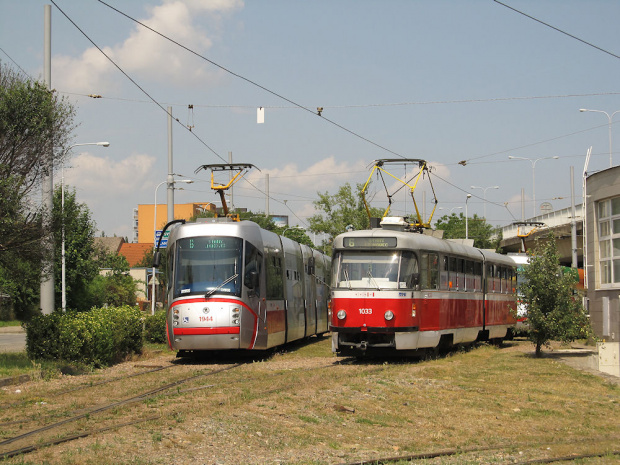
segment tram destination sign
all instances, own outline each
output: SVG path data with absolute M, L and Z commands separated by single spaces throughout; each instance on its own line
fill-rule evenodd
M 343 244 L 345 248 L 393 248 L 397 246 L 397 238 L 393 237 L 348 237 L 344 239 Z

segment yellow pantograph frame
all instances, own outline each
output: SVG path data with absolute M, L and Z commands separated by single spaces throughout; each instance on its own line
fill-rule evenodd
M 435 194 L 434 188 L 430 179 L 430 173 L 426 161 L 418 159 L 383 159 L 381 160 L 375 160 L 373 168 L 362 190 L 362 197 L 367 214 L 369 218 L 371 217 L 370 208 L 366 200 L 366 191 L 374 173 L 378 171 L 386 174 L 409 188 L 416 213 L 417 221 L 413 226 L 418 227 L 429 228 L 438 203 Z M 423 176 L 424 172 L 429 173 L 429 180 L 435 201 L 433 209 L 427 221 L 423 221 L 414 195 L 414 191 L 419 181 Z M 414 163 L 418 163 L 419 167 L 419 172 L 415 177 L 415 181 L 412 185 L 387 171 L 382 167 L 387 163 L 397 163 L 401 164 Z M 391 197 L 388 193 L 388 205 L 383 214 L 382 219 L 387 216 L 391 208 Z

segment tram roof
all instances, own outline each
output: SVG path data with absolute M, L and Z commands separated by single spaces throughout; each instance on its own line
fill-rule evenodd
M 370 246 L 366 247 L 362 246 L 349 249 L 350 250 L 385 250 L 394 249 L 399 250 L 408 249 L 417 250 L 434 251 L 445 254 L 456 255 L 477 260 L 481 259 L 490 260 L 512 266 L 516 265 L 510 257 L 491 251 L 477 248 L 461 244 L 450 240 L 437 238 L 430 235 L 421 233 L 386 229 L 382 228 L 373 228 L 375 229 L 350 231 L 339 235 L 334 239 L 333 246 L 333 250 L 344 250 L 349 248 L 344 245 L 345 238 L 388 238 L 392 237 L 397 239 L 396 247 L 374 247 Z

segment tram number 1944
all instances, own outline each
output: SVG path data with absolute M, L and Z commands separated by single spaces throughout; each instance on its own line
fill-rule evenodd
M 360 308 L 359 311 L 360 314 L 364 315 L 368 315 L 372 314 L 372 308 Z

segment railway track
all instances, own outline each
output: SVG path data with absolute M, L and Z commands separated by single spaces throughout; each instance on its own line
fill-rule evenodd
M 479 454 L 476 458 L 476 462 L 486 463 L 485 459 L 480 457 L 480 453 L 490 452 L 494 452 L 518 448 L 521 450 L 530 449 L 540 449 L 540 444 L 511 444 L 491 447 L 461 448 L 455 448 L 424 452 L 413 454 L 388 457 L 378 457 L 350 462 L 341 463 L 337 465 L 387 465 L 401 463 L 414 463 L 421 465 L 426 461 L 457 456 L 461 456 L 466 457 L 472 454 Z M 581 454 L 575 454 L 519 461 L 510 460 L 511 465 L 549 464 L 561 462 L 581 461 L 587 459 L 597 458 L 609 456 L 620 456 L 620 449 L 618 450 Z M 489 457 L 487 462 L 496 462 L 497 458 Z M 545 446 L 557 445 L 558 443 L 552 444 L 545 444 Z M 609 437 L 604 440 L 609 442 Z
M 87 409 L 82 413 L 48 424 L 24 433 L 0 440 L 0 458 L 5 459 L 30 452 L 47 446 L 59 444 L 85 437 L 89 435 L 138 423 L 156 419 L 160 416 L 150 416 L 122 422 L 101 428 L 92 429 L 85 432 L 69 434 L 54 440 L 42 440 L 43 434 L 52 431 L 57 430 L 66 425 L 77 422 L 83 419 L 88 419 L 104 412 L 126 406 L 149 399 L 187 383 L 237 368 L 245 363 L 238 363 L 221 368 L 205 371 L 170 382 L 152 389 L 146 390 L 135 395 L 103 405 Z M 90 385 L 83 386 L 62 391 L 62 394 L 68 394 L 80 389 L 98 386 L 123 379 L 128 377 L 115 378 Z M 10 450 L 1 450 L 7 446 L 33 437 L 33 443 Z M 172 365 L 151 370 L 147 373 L 136 374 L 135 376 L 143 374 L 154 373 L 175 366 Z M 13 425 L 20 422 L 11 422 Z

